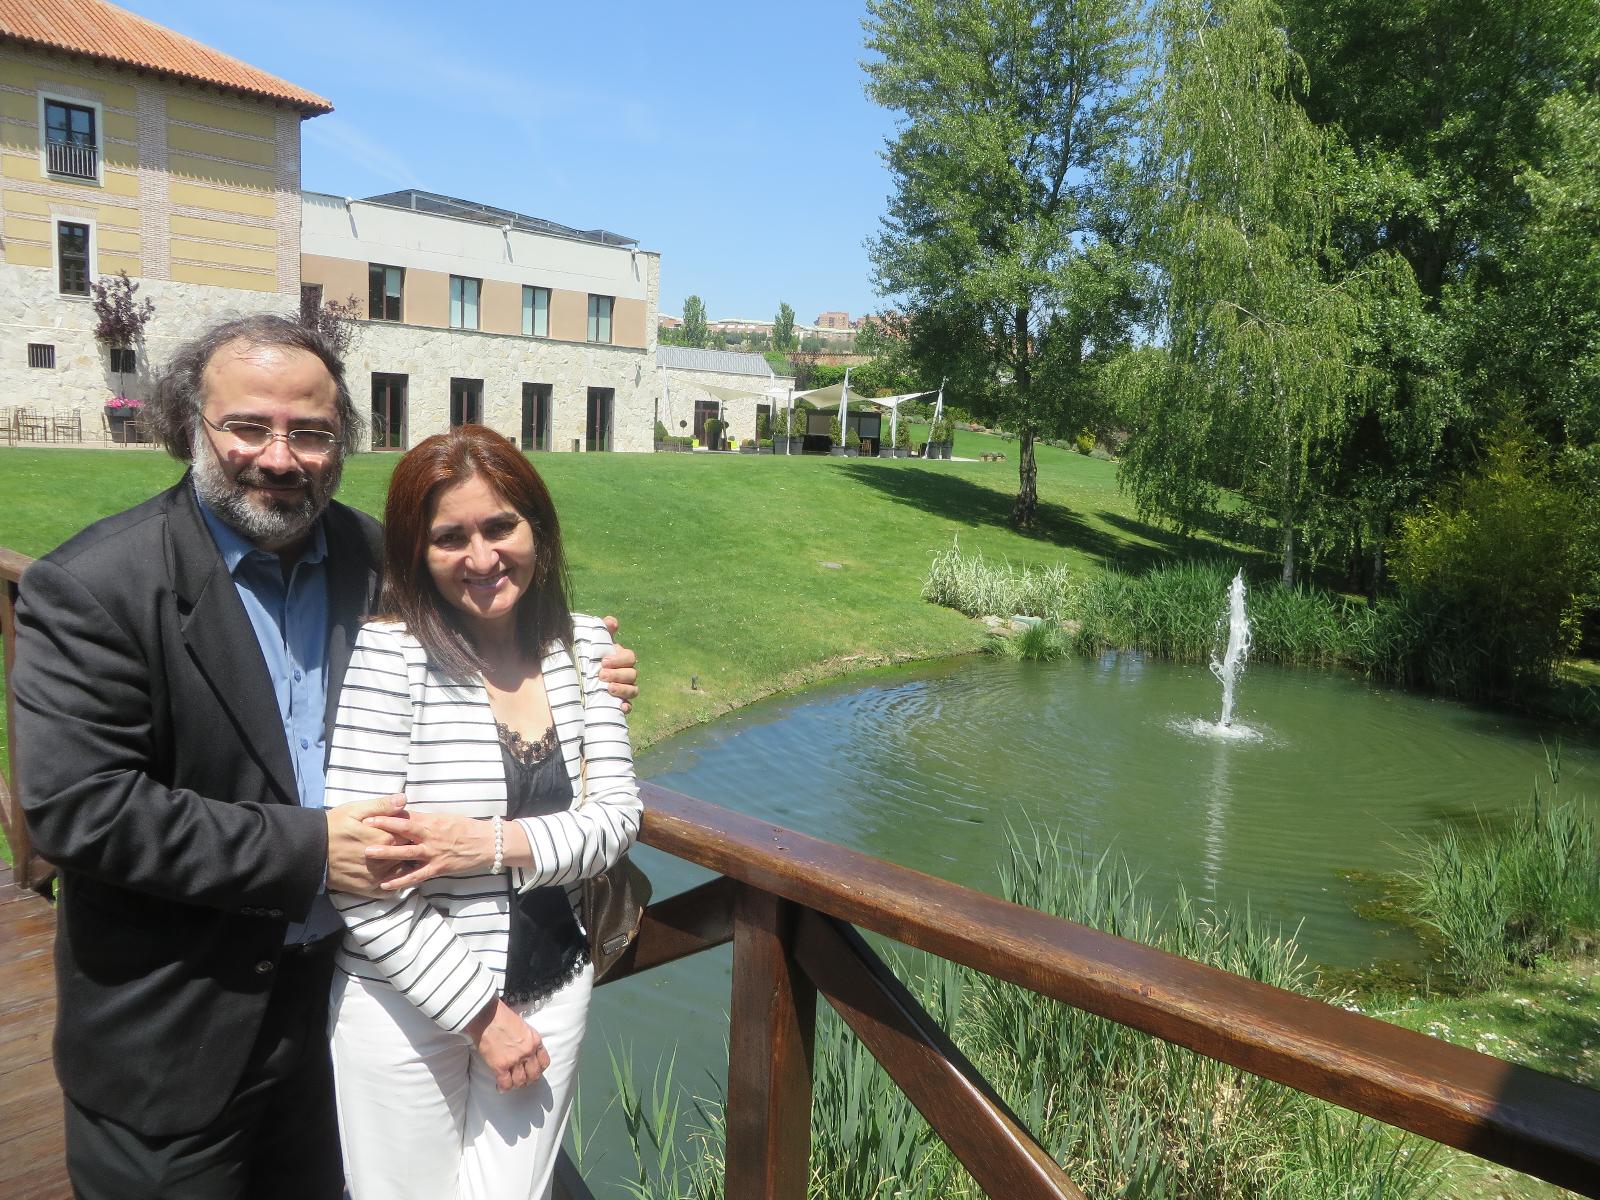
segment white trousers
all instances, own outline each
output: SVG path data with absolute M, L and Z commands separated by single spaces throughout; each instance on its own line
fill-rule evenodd
M 551 1064 L 537 1083 L 500 1094 L 494 1076 L 465 1035 L 444 1032 L 392 988 L 337 972 L 332 993 L 331 1046 L 347 1185 L 351 1200 L 546 1200 L 551 1195 L 554 1165 L 568 1118 L 592 986 L 592 967 L 538 1006 L 521 1010 L 525 1020 L 542 1036 Z

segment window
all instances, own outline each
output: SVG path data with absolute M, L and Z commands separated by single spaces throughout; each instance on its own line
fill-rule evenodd
M 548 337 L 550 289 L 538 287 L 525 286 L 522 290 L 522 331 L 525 336 Z
M 57 223 L 57 258 L 60 293 L 67 295 L 89 296 L 90 227 L 86 224 L 61 221 Z
M 96 134 L 96 111 L 92 108 L 46 98 L 43 105 L 44 111 L 46 166 L 50 174 L 95 181 L 98 177 L 98 146 Z
M 402 374 L 373 373 L 371 377 L 371 436 L 373 450 L 396 450 L 405 449 L 407 376 Z
M 113 347 L 110 351 L 110 370 L 114 373 L 122 374 L 135 373 L 137 356 L 135 349 Z
M 404 268 L 369 263 L 369 318 L 374 320 L 397 321 L 402 320 L 402 305 Z
M 481 280 L 451 275 L 450 280 L 450 327 L 460 329 L 479 329 L 479 297 Z
M 522 450 L 548 451 L 551 447 L 550 428 L 552 384 L 524 383 L 522 389 L 521 438 L 520 445 Z
M 585 447 L 588 452 L 612 450 L 612 414 L 614 390 L 610 388 L 598 388 L 590 387 L 587 396 L 586 432 Z
M 607 296 L 590 295 L 588 301 L 588 341 L 609 344 L 612 340 L 612 313 L 614 298 Z
M 452 378 L 450 386 L 450 421 L 452 426 L 481 423 L 483 381 L 479 379 Z
M 30 368 L 36 368 L 53 369 L 55 365 L 55 346 L 51 344 L 28 344 L 28 363 Z

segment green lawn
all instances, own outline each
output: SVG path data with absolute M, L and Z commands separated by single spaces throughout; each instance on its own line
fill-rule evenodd
M 1021 536 L 1006 525 L 1016 485 L 1016 443 L 962 431 L 956 454 L 995 449 L 1008 455 L 1002 463 L 716 455 L 541 455 L 536 460 L 556 498 L 567 538 L 578 607 L 621 617 L 625 641 L 640 654 L 645 694 L 631 723 L 639 746 L 767 694 L 884 661 L 970 651 L 982 643 L 982 629 L 967 619 L 918 599 L 931 555 L 959 536 L 964 547 L 1019 562 L 1142 565 L 1177 552 L 1217 552 L 1215 543 L 1189 543 L 1138 520 L 1117 488 L 1113 464 L 1044 446 L 1039 451 L 1040 528 L 1037 536 Z M 178 466 L 155 451 L 67 451 L 0 449 L 0 545 L 37 557 L 92 521 L 150 496 L 177 476 Z M 351 461 L 340 498 L 379 514 L 393 457 L 366 453 Z

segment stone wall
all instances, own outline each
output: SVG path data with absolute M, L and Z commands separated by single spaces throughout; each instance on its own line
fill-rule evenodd
M 106 440 L 101 414 L 106 400 L 123 388 L 129 396 L 149 397 L 153 378 L 179 345 L 214 322 L 259 311 L 293 314 L 298 308 L 298 294 L 276 293 L 148 279 L 139 280 L 138 299 L 148 298 L 156 305 L 143 346 L 137 348 L 138 372 L 124 383 L 109 368 L 109 353 L 93 336 L 95 317 L 89 300 L 59 296 L 53 269 L 0 265 L 0 392 L 5 404 L 18 404 L 54 415 L 79 410 L 86 443 Z M 54 369 L 30 368 L 27 347 L 31 342 L 55 346 Z
M 656 390 L 646 351 L 632 348 L 372 322 L 362 324 L 347 359 L 347 380 L 360 408 L 366 410 L 373 372 L 406 375 L 407 446 L 449 427 L 451 378 L 482 380 L 483 422 L 516 442 L 520 434 L 523 383 L 551 385 L 551 449 L 568 452 L 585 446 L 588 388 L 613 389 L 612 448 L 618 451 L 651 451 Z

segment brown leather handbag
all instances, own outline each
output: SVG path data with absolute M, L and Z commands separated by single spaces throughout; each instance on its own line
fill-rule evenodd
M 581 905 L 581 919 L 589 939 L 594 981 L 600 981 L 625 954 L 637 936 L 643 914 L 653 892 L 648 876 L 625 854 L 602 874 L 585 879 Z M 587 802 L 587 758 L 580 758 L 580 805 Z M 587 702 L 580 674 L 580 689 L 586 716 Z

